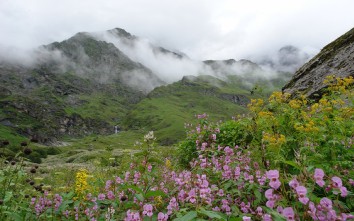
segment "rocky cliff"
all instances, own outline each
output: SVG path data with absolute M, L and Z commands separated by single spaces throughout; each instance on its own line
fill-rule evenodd
M 291 81 L 283 87 L 283 92 L 289 93 L 294 96 L 302 94 L 312 98 L 322 94 L 321 90 L 327 86 L 322 83 L 327 75 L 335 75 L 339 77 L 354 76 L 354 28 L 349 31 L 323 48 L 317 55 L 304 65 L 297 71 Z

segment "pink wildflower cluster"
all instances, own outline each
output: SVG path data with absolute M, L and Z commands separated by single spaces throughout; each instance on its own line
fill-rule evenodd
M 331 200 L 325 197 L 321 199 L 319 204 L 315 206 L 315 203 L 311 202 L 309 204 L 309 208 L 308 213 L 312 218 L 313 220 L 326 221 L 345 220 L 349 220 L 354 219 L 354 215 L 344 213 L 338 214 L 337 213 L 333 208 L 333 204 Z
M 53 198 L 51 199 L 48 194 L 50 194 L 46 191 L 45 191 L 42 197 L 37 198 L 33 197 L 31 200 L 31 205 L 34 206 L 35 211 L 37 216 L 38 216 L 44 212 L 48 209 L 53 207 L 54 205 L 54 210 L 57 211 L 60 206 L 61 205 L 63 200 L 61 196 L 59 194 L 55 194 Z
M 151 220 L 165 221 L 174 219 L 178 216 L 200 208 L 208 210 L 211 215 L 224 214 L 230 218 L 234 218 L 235 214 L 244 220 L 261 220 L 270 221 L 274 219 L 274 214 L 277 213 L 289 221 L 306 219 L 321 220 L 349 220 L 354 218 L 351 214 L 344 213 L 345 210 L 330 200 L 334 193 L 338 197 L 348 197 L 348 191 L 339 177 L 335 176 L 326 181 L 323 169 L 315 169 L 313 177 L 314 182 L 307 183 L 303 175 L 291 178 L 289 185 L 282 185 L 282 181 L 287 180 L 288 175 L 283 177 L 278 169 L 262 169 L 260 165 L 251 159 L 251 153 L 247 150 L 238 146 L 224 146 L 216 144 L 219 137 L 220 130 L 202 125 L 198 125 L 196 131 L 197 140 L 195 142 L 198 157 L 190 162 L 192 170 L 174 171 L 167 165 L 160 170 L 157 175 L 152 165 L 146 160 L 130 166 L 130 171 L 107 181 L 98 194 L 94 196 L 90 193 L 86 198 L 87 204 L 85 208 L 76 207 L 74 212 L 76 220 L 83 218 L 87 220 L 97 220 L 101 209 L 118 220 L 132 221 Z M 58 194 L 53 201 L 46 198 L 34 199 L 32 204 L 38 214 L 44 213 L 45 209 L 55 204 L 55 208 L 59 208 L 62 201 Z M 324 197 L 316 204 L 310 196 L 316 194 L 317 189 L 323 194 L 329 194 L 328 198 Z M 113 205 L 124 208 L 116 218 L 113 209 Z M 354 180 L 349 180 L 349 185 L 354 185 Z M 65 211 L 65 217 L 69 216 L 71 212 Z M 269 160 L 265 167 L 270 168 Z M 109 207 L 105 207 L 108 202 L 112 203 Z M 200 115 L 201 120 L 207 115 Z
M 142 221 L 142 220 L 140 216 L 139 212 L 135 212 L 130 210 L 128 210 L 126 214 L 126 216 L 124 220 L 125 221 Z

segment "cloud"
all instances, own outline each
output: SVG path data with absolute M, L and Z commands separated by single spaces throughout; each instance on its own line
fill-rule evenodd
M 130 36 L 129 38 L 121 37 L 117 36 L 117 29 L 109 32 L 97 32 L 92 35 L 100 40 L 112 43 L 132 60 L 142 64 L 148 68 L 154 73 L 162 80 L 165 82 L 170 83 L 180 80 L 184 76 L 188 75 L 192 75 L 209 74 L 206 66 L 200 61 L 196 61 L 189 58 L 176 52 L 169 51 L 154 45 L 147 39 Z
M 242 1 L 228 0 L 213 1 L 209 0 L 183 0 L 179 1 L 165 0 L 116 0 L 99 1 L 93 0 L 63 0 L 59 2 L 52 0 L 5 0 L 0 2 L 0 24 L 1 29 L 0 41 L 2 45 L 28 49 L 36 46 L 66 39 L 78 32 L 83 31 L 91 32 L 121 27 L 137 35 L 149 39 L 155 44 L 168 48 L 182 51 L 194 59 L 203 60 L 208 59 L 251 58 L 260 54 L 266 54 L 289 44 L 308 50 L 318 50 L 354 26 L 354 15 L 351 10 L 354 6 L 354 2 L 350 0 L 317 0 L 309 1 L 305 0 L 291 1 L 271 0 L 267 1 L 257 0 Z

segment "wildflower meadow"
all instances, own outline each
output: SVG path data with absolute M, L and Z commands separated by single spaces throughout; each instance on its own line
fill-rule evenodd
M 30 163 L 27 159 L 31 152 L 30 145 L 26 143 L 22 145 L 22 151 L 12 159 L 0 159 L 0 220 L 90 220 L 161 221 L 222 220 L 226 221 L 249 220 L 354 220 L 354 152 L 353 147 L 354 137 L 353 108 L 354 102 L 353 77 L 339 78 L 330 75 L 324 83 L 328 85 L 322 96 L 311 100 L 302 96 L 295 98 L 280 92 L 275 92 L 266 100 L 258 99 L 252 100 L 248 106 L 249 115 L 237 115 L 231 120 L 224 122 L 209 122 L 207 114 L 196 115 L 196 122 L 186 124 L 187 137 L 175 147 L 170 147 L 168 156 L 161 154 L 153 132 L 148 132 L 139 145 L 139 149 L 126 166 L 118 169 L 109 165 L 93 167 L 46 171 L 42 171 L 41 164 Z M 9 144 L 2 140 L 3 147 Z

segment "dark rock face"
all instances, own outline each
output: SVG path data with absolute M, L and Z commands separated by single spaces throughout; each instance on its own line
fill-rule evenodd
M 292 80 L 288 84 L 283 87 L 283 92 L 289 93 L 294 96 L 301 94 L 312 97 L 317 94 L 321 94 L 321 90 L 327 86 L 323 84 L 324 79 L 329 75 L 334 75 L 341 77 L 354 76 L 354 28 L 323 48 L 320 53 L 299 69 L 295 74 Z
M 243 106 L 246 106 L 250 101 L 250 100 L 247 96 L 239 94 L 240 95 L 232 94 L 220 94 L 219 98 L 220 97 L 222 99 L 230 101 L 235 104 Z

